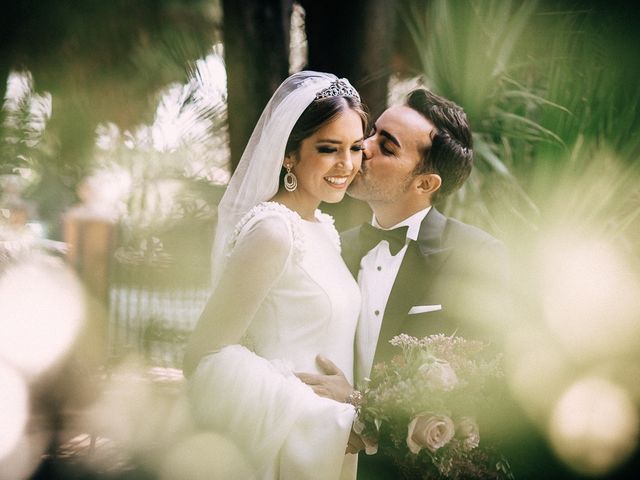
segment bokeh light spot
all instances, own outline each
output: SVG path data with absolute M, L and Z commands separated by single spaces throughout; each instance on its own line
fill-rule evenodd
M 523 408 L 530 418 L 543 428 L 546 424 L 547 419 L 554 402 L 562 392 L 571 376 L 571 372 L 567 369 L 567 358 L 551 337 L 535 330 L 523 328 L 515 331 L 509 336 L 507 344 L 507 374 L 510 387 Z
M 637 320 L 640 310 L 640 303 L 637 293 L 640 289 L 640 283 L 622 256 L 611 244 L 594 236 L 580 238 L 570 234 L 552 236 L 542 245 L 541 256 L 544 318 L 548 327 L 567 351 L 576 359 L 588 360 L 607 355 L 614 349 L 617 353 L 632 352 L 636 349 L 640 335 L 640 325 Z
M 24 381 L 18 372 L 1 362 L 0 363 L 0 460 L 12 451 L 22 436 L 28 417 L 28 393 L 26 385 Z
M 40 463 L 50 443 L 51 435 L 50 431 L 32 431 L 27 427 L 24 432 L 18 440 L 12 451 L 8 452 L 4 457 L 0 456 L 0 480 L 11 480 L 31 478 L 32 473 L 34 472 Z
M 35 376 L 48 369 L 70 349 L 78 333 L 85 315 L 85 304 L 83 290 L 75 275 L 57 259 L 35 256 L 29 260 L 9 266 L 0 279 L 0 356 L 6 361 L 26 375 Z
M 607 380 L 598 378 L 586 378 L 575 383 L 562 395 L 551 416 L 549 425 L 551 442 L 558 455 L 571 467 L 584 474 L 593 475 L 606 474 L 622 463 L 636 448 L 639 423 L 638 415 L 632 401 L 624 390 Z

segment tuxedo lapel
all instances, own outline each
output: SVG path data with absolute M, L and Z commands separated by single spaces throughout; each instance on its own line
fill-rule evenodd
M 422 222 L 417 241 L 409 244 L 390 294 L 386 307 L 374 359 L 374 363 L 388 358 L 389 354 L 393 351 L 388 342 L 394 336 L 402 332 L 402 327 L 408 316 L 408 311 L 412 306 L 421 304 L 427 291 L 452 250 L 442 245 L 442 238 L 447 219 L 433 207 Z
M 363 252 L 363 246 L 360 237 L 360 232 L 363 226 L 361 225 L 344 232 L 341 236 L 342 256 L 345 263 L 355 279 L 357 279 L 360 266 L 360 262 L 362 258 L 367 252 Z

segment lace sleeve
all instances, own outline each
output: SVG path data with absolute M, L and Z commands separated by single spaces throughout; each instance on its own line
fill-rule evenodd
M 194 331 L 187 349 L 185 360 L 185 373 L 192 371 L 202 356 L 209 352 L 230 344 L 239 343 L 271 287 L 277 282 L 291 258 L 294 251 L 294 243 L 291 222 L 285 217 L 274 212 L 269 212 L 244 224 L 236 239 L 220 281 L 210 297 Z

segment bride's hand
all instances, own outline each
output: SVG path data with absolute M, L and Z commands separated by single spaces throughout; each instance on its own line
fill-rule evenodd
M 344 374 L 335 364 L 325 357 L 318 355 L 316 360 L 321 370 L 325 374 L 296 373 L 296 376 L 304 383 L 310 386 L 317 395 L 335 400 L 339 402 L 345 402 L 354 389 L 346 378 Z

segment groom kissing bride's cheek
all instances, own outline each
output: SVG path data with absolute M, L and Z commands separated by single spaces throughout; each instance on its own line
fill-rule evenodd
M 481 230 L 443 216 L 433 205 L 463 184 L 471 172 L 473 157 L 471 133 L 464 112 L 458 106 L 422 88 L 410 93 L 405 103 L 385 110 L 372 129 L 358 93 L 348 81 L 327 73 L 304 71 L 291 75 L 277 89 L 264 110 L 219 204 L 212 260 L 212 292 L 187 345 L 183 371 L 189 378 L 186 395 L 195 426 L 224 436 L 237 450 L 239 461 L 225 465 L 227 478 L 336 480 L 386 478 L 475 478 L 509 478 L 509 468 L 486 448 L 485 421 L 475 407 L 500 369 L 499 362 L 476 355 L 484 349 L 475 340 L 491 340 L 504 326 L 505 249 L 501 243 Z M 337 203 L 347 194 L 367 202 L 375 214 L 371 223 L 339 235 L 331 218 L 318 209 L 321 203 Z M 364 449 L 368 455 L 349 455 Z
M 397 349 L 391 340 L 401 334 L 419 338 L 440 334 L 496 343 L 497 337 L 504 328 L 508 310 L 506 303 L 507 257 L 503 243 L 479 229 L 443 215 L 433 205 L 462 186 L 471 173 L 473 161 L 472 137 L 465 113 L 455 104 L 424 89 L 418 89 L 409 94 L 404 104 L 390 107 L 380 115 L 365 139 L 362 166 L 346 192 L 352 197 L 366 202 L 373 212 L 372 222 L 341 233 L 343 259 L 359 285 L 362 299 L 355 340 L 354 385 L 350 384 L 343 372 L 324 356 L 318 356 L 318 365 L 325 375 L 299 372 L 298 377 L 319 395 L 358 406 L 375 365 L 390 362 Z M 401 473 L 382 449 L 375 455 L 359 455 L 358 479 L 401 478 Z M 352 430 L 348 451 L 366 449 L 369 438 L 357 435 L 362 428 Z M 446 441 L 454 434 L 447 431 L 447 423 L 433 423 L 435 431 Z M 415 446 L 417 418 L 413 423 L 413 439 L 409 436 L 407 449 Z M 448 381 L 456 374 L 440 368 L 438 375 Z M 467 424 L 463 429 L 468 433 L 474 429 Z

